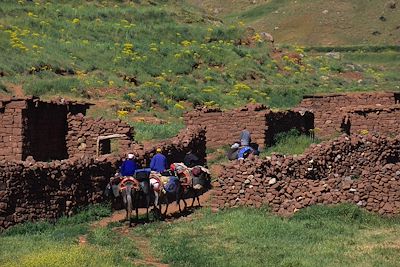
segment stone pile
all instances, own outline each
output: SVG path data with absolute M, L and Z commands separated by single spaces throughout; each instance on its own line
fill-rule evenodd
M 224 166 L 225 170 L 218 181 L 214 182 L 214 196 L 212 206 L 216 208 L 230 207 L 240 205 L 245 205 L 258 207 L 264 204 L 271 206 L 273 211 L 283 214 L 290 214 L 301 208 L 317 203 L 332 204 L 347 202 L 354 203 L 367 209 L 382 214 L 400 214 L 400 136 L 392 138 L 370 136 L 342 136 L 337 139 L 321 144 L 313 146 L 301 156 L 289 156 L 273 155 L 265 159 L 247 159 L 243 162 L 233 162 Z

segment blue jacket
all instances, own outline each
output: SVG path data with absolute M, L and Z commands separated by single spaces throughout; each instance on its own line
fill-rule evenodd
M 151 160 L 150 166 L 151 170 L 158 172 L 162 172 L 166 170 L 167 168 L 167 160 L 165 156 L 160 153 L 155 154 Z
M 251 147 L 247 146 L 244 147 L 239 150 L 238 157 L 238 159 L 245 158 L 245 154 L 246 156 L 246 158 L 248 154 L 253 152 L 254 151 Z
M 127 159 L 122 163 L 120 171 L 121 176 L 133 176 L 135 172 L 138 168 L 138 167 L 137 163 L 133 160 L 131 159 Z

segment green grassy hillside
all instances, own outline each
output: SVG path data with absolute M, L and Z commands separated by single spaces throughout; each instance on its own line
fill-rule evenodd
M 254 24 L 266 14 L 293 6 L 287 1 L 258 1 L 261 5 L 255 9 L 245 1 L 235 1 L 228 13 L 212 15 L 206 13 L 195 5 L 182 0 L 137 1 L 17 1 L 5 0 L 0 7 L 0 94 L 23 94 L 51 97 L 58 95 L 89 100 L 99 105 L 91 111 L 91 115 L 117 116 L 128 121 L 139 120 L 136 124 L 146 130 L 143 121 L 149 121 L 149 116 L 157 116 L 153 123 L 172 122 L 176 124 L 164 124 L 169 128 L 167 132 L 173 134 L 169 129 L 179 129 L 182 124 L 179 120 L 183 112 L 199 105 L 228 108 L 255 102 L 267 104 L 273 107 L 290 107 L 298 103 L 305 93 L 398 89 L 399 79 L 397 73 L 399 69 L 397 47 L 381 47 L 378 54 L 375 47 L 366 46 L 342 53 L 336 57 L 328 56 L 318 47 L 311 51 L 306 47 L 286 45 L 274 50 L 270 43 L 264 40 L 258 31 L 249 31 L 248 26 Z
M 220 17 L 227 23 L 237 20 L 241 20 L 258 31 L 265 31 L 271 33 L 278 42 L 291 44 L 337 46 L 337 45 L 384 44 L 400 45 L 400 1 L 388 0 L 328 0 L 262 0 L 252 1 L 238 0 L 234 1 L 188 0 L 192 5 L 201 7 L 206 12 Z

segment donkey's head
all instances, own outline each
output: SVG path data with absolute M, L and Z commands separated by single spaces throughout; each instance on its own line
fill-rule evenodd
M 124 201 L 124 204 L 126 204 L 126 199 L 131 193 L 132 195 L 132 190 L 136 190 L 139 188 L 139 184 L 137 180 L 131 177 L 127 177 L 123 179 L 122 180 L 119 184 L 119 190 L 121 194 Z
M 191 169 L 192 179 L 192 184 L 194 189 L 198 190 L 202 190 L 206 191 L 210 189 L 211 189 L 211 177 L 209 172 L 208 169 L 205 168 L 200 166 L 196 166 Z

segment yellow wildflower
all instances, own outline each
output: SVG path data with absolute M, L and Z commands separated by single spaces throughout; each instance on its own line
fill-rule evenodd
M 174 105 L 175 108 L 183 110 L 184 109 L 186 108 L 182 105 L 183 104 L 177 103 Z
M 117 113 L 118 117 L 121 118 L 125 118 L 128 113 L 128 111 L 124 110 L 118 110 Z
M 191 42 L 187 40 L 185 40 L 181 42 L 181 45 L 185 47 L 187 47 L 191 45 Z

